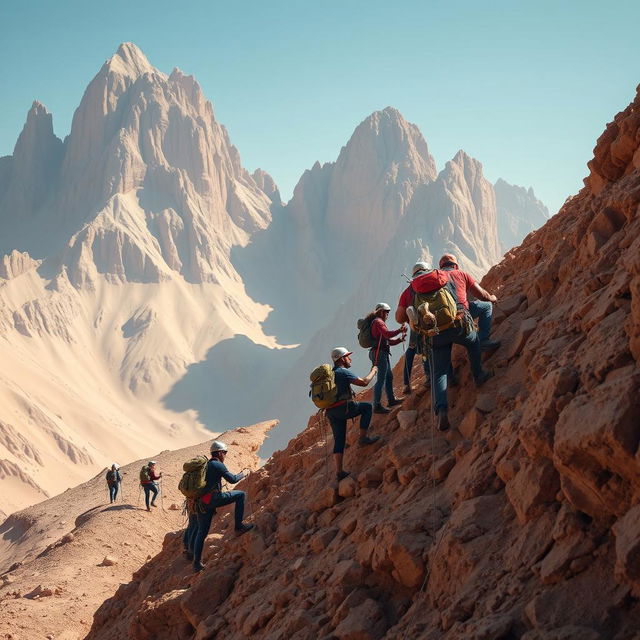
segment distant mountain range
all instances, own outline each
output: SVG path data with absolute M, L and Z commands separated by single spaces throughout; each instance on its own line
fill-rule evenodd
M 136 46 L 125 42 L 92 79 L 73 118 L 71 131 L 64 141 L 55 136 L 51 114 L 38 101 L 33 104 L 12 155 L 0 159 L 0 456 L 1 508 L 6 514 L 78 483 L 115 459 L 123 463 L 165 447 L 175 449 L 207 438 L 202 427 L 215 430 L 275 417 L 283 421 L 267 443 L 266 453 L 283 444 L 301 428 L 314 407 L 306 400 L 307 370 L 336 344 L 354 344 L 354 320 L 382 298 L 393 304 L 403 284 L 402 276 L 418 258 L 434 260 L 445 250 L 457 252 L 464 268 L 479 276 L 528 233 L 544 222 L 548 210 L 528 191 L 499 180 L 494 187 L 483 177 L 481 164 L 460 151 L 439 174 L 422 133 L 392 107 L 373 113 L 358 126 L 335 163 L 317 164 L 303 174 L 289 203 L 282 203 L 275 180 L 260 168 L 250 175 L 194 78 L 176 69 L 168 76 L 154 68 Z

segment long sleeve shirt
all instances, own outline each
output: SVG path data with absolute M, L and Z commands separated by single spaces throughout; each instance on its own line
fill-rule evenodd
M 387 351 L 390 345 L 400 344 L 401 340 L 390 340 L 402 332 L 401 328 L 393 331 L 389 330 L 384 321 L 380 318 L 375 318 L 371 326 L 371 334 L 376 344 L 373 348 L 377 350 L 378 341 L 380 341 L 380 350 Z
M 239 482 L 244 476 L 242 473 L 232 474 L 223 463 L 218 460 L 213 459 L 208 462 L 205 478 L 206 484 L 205 490 L 202 492 L 205 494 L 212 492 L 221 492 L 222 488 L 222 479 L 223 479 L 232 484 Z

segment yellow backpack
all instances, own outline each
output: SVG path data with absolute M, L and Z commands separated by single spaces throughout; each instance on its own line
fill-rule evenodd
M 333 367 L 329 364 L 323 364 L 312 371 L 310 378 L 311 382 L 309 395 L 316 406 L 321 409 L 326 409 L 337 401 L 337 389 Z

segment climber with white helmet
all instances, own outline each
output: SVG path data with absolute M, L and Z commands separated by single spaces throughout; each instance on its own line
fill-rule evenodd
M 343 470 L 343 458 L 346 441 L 346 427 L 348 419 L 360 416 L 360 432 L 359 445 L 369 445 L 379 441 L 379 436 L 369 437 L 367 431 L 371 423 L 372 413 L 372 403 L 354 401 L 351 385 L 366 387 L 372 380 L 378 370 L 374 364 L 365 378 L 360 378 L 350 371 L 352 353 L 343 347 L 335 347 L 331 353 L 331 359 L 334 364 L 333 369 L 337 391 L 337 401 L 326 409 L 326 416 L 331 426 L 335 445 L 333 449 L 337 480 L 339 481 L 348 476 L 349 472 Z
M 423 370 L 425 377 L 425 385 L 429 385 L 430 381 L 428 354 L 423 341 L 420 335 L 414 331 L 410 329 L 409 340 L 409 345 L 405 354 L 405 361 L 403 370 L 404 394 L 408 395 L 412 393 L 411 376 L 415 355 L 419 353 L 422 357 Z M 412 279 L 432 270 L 430 264 L 424 261 L 417 261 L 413 267 L 412 272 Z
M 402 343 L 406 338 L 407 327 L 403 324 L 399 329 L 391 331 L 386 325 L 386 321 L 390 312 L 390 306 L 385 303 L 378 303 L 373 311 L 374 319 L 371 325 L 371 334 L 374 345 L 369 352 L 369 356 L 373 364 L 378 367 L 378 374 L 374 389 L 374 402 L 373 409 L 374 413 L 385 414 L 391 410 L 381 404 L 383 386 L 386 392 L 389 407 L 401 404 L 403 397 L 396 398 L 393 389 L 393 376 L 390 361 L 390 346 Z M 403 336 L 398 339 L 392 339 L 399 335 Z
M 227 445 L 220 441 L 213 441 L 210 448 L 211 458 L 207 464 L 205 480 L 206 484 L 199 501 L 199 507 L 197 515 L 197 526 L 193 546 L 193 564 L 195 571 L 201 571 L 204 567 L 201 560 L 204 541 L 208 535 L 212 519 L 217 507 L 235 503 L 235 531 L 238 536 L 252 529 L 255 525 L 243 523 L 245 496 L 245 492 L 236 490 L 230 491 L 222 491 L 222 479 L 234 485 L 248 475 L 244 473 L 232 474 L 227 468 L 224 463 L 228 449 Z

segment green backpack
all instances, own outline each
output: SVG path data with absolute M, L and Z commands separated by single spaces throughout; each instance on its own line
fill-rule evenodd
M 150 471 L 149 467 L 145 465 L 141 468 L 139 478 L 140 476 L 140 482 L 143 483 L 147 483 L 151 481 L 150 472 Z
M 357 337 L 359 345 L 364 348 L 367 349 L 371 348 L 375 346 L 375 341 L 372 335 L 371 330 L 372 323 L 375 318 L 375 314 L 371 313 L 364 318 L 357 321 L 357 327 L 359 331 Z
M 314 369 L 310 376 L 311 383 L 309 395 L 316 406 L 321 409 L 325 409 L 329 407 L 337 401 L 337 389 L 333 367 L 329 364 L 324 364 Z
M 183 469 L 184 473 L 179 483 L 178 488 L 183 495 L 188 498 L 196 498 L 201 496 L 206 486 L 206 472 L 209 459 L 205 456 L 198 456 L 189 460 L 183 464 Z
M 441 332 L 453 326 L 458 316 L 456 301 L 450 290 L 446 285 L 436 290 L 428 293 L 420 292 L 422 293 L 414 292 L 413 306 L 417 311 L 424 302 L 428 304 L 429 311 L 435 316 L 436 320 L 437 331 Z

